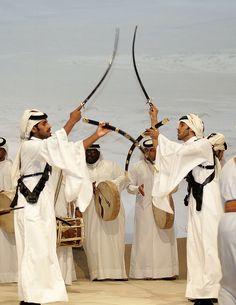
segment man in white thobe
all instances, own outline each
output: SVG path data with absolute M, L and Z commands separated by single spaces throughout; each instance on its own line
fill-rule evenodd
M 185 199 L 185 203 L 188 207 L 187 248 L 187 278 L 186 297 L 190 299 L 195 299 L 195 305 L 209 305 L 213 304 L 212 299 L 218 298 L 219 287 L 219 283 L 221 276 L 221 268 L 217 248 L 217 237 L 218 225 L 223 212 L 221 201 L 219 183 L 217 175 L 215 175 L 215 165 L 212 147 L 208 139 L 203 138 L 203 134 L 204 126 L 202 121 L 196 114 L 190 114 L 181 118 L 178 127 L 178 139 L 184 141 L 184 145 L 169 140 L 161 134 L 155 128 L 147 130 L 146 135 L 150 136 L 158 142 L 156 165 L 159 171 L 154 177 L 153 198 L 154 205 L 168 212 L 172 212 L 168 199 L 168 194 L 172 192 L 182 179 L 187 176 L 188 186 L 188 194 Z M 155 126 L 157 119 L 157 109 L 154 105 L 150 110 L 151 122 L 152 126 Z
M 84 247 L 86 252 L 87 259 L 90 277 L 91 280 L 118 279 L 120 280 L 127 279 L 124 256 L 125 250 L 125 214 L 122 202 L 120 204 L 120 210 L 116 219 L 108 221 L 104 221 L 97 213 L 95 207 L 94 196 L 83 215 L 85 226 L 85 243 Z M 114 182 L 117 186 L 119 191 L 123 190 L 127 185 L 127 179 L 122 172 L 118 165 L 112 161 L 102 159 L 100 153 L 100 146 L 97 143 L 86 150 L 86 159 L 91 183 L 97 184 L 102 181 L 108 180 Z
M 17 259 L 15 238 L 14 233 L 7 233 L 4 229 L 0 228 L 0 283 L 17 282 Z M 12 165 L 12 161 L 7 158 L 8 152 L 8 146 L 5 138 L 0 137 L 0 192 L 4 191 L 8 192 L 12 190 L 11 171 Z
M 179 274 L 179 269 L 177 248 L 177 244 L 174 229 L 174 227 L 167 229 L 160 229 L 155 222 L 152 205 L 152 193 L 154 174 L 154 167 L 144 156 L 140 161 L 136 163 L 129 173 L 130 183 L 127 188 L 128 193 L 136 194 L 134 226 L 134 234 L 131 252 L 131 257 L 129 277 L 139 279 L 149 278 L 153 279 L 168 278 L 173 278 Z M 148 157 L 154 162 L 156 155 L 156 149 L 153 145 L 152 140 L 148 139 L 143 142 L 144 149 Z
M 79 141 L 74 143 L 68 141 L 68 135 L 77 122 L 81 119 L 80 106 L 70 113 L 70 117 L 63 128 L 56 132 L 55 135 L 51 135 L 51 127 L 47 120 L 47 115 L 37 110 L 26 110 L 23 114 L 21 121 L 21 144 L 13 165 L 13 174 L 14 180 L 18 179 L 17 190 L 17 196 L 13 201 L 12 206 L 23 207 L 15 212 L 15 231 L 18 260 L 18 291 L 20 304 L 35 304 L 55 302 L 68 300 L 66 289 L 58 261 L 56 250 L 56 222 L 54 205 L 55 179 L 54 172 L 50 173 L 50 169 L 48 165 L 60 168 L 65 176 L 65 193 L 67 201 L 77 200 L 80 210 L 84 211 L 92 195 L 92 188 L 89 180 L 85 158 L 85 153 L 84 148 L 86 148 L 103 135 L 109 131 L 99 126 L 95 133 L 83 141 Z
M 226 162 L 222 170 L 221 175 L 220 181 L 221 189 L 221 193 L 223 200 L 225 204 L 225 212 L 219 224 L 218 239 L 219 256 L 220 258 L 222 269 L 222 278 L 220 283 L 221 285 L 218 300 L 220 305 L 236 305 L 236 238 L 236 171 L 236 155 L 235 157 Z

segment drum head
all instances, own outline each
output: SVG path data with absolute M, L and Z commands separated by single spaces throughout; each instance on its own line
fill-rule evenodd
M 0 216 L 0 227 L 9 233 L 14 233 L 14 216 L 13 212 L 11 212 Z M 0 192 L 0 210 L 9 209 L 10 207 L 10 205 L 14 197 L 15 193 L 16 192 Z
M 113 182 L 109 181 L 101 181 L 96 188 L 95 193 L 95 207 L 98 214 L 103 220 L 108 221 L 113 220 L 118 216 L 120 208 L 120 195 L 118 190 L 116 186 Z
M 160 209 L 153 205 L 152 204 L 153 210 L 154 218 L 157 225 L 160 229 L 168 229 L 172 227 L 174 222 L 175 214 L 172 214 L 164 211 Z M 172 198 L 171 195 L 169 195 L 170 205 L 174 212 L 174 203 Z

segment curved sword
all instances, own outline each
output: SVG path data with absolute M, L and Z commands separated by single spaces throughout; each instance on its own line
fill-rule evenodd
M 105 72 L 98 83 L 88 96 L 80 103 L 79 109 L 82 109 L 84 106 L 96 91 L 102 83 L 110 70 L 117 52 L 119 37 L 119 28 L 116 28 L 115 34 L 115 38 L 113 50 L 112 56 L 107 68 Z M 61 187 L 62 179 L 62 171 L 61 169 L 59 176 L 56 188 L 55 198 L 54 200 L 54 204 L 56 204 L 58 197 L 59 192 Z
M 98 83 L 88 96 L 81 102 L 80 106 L 81 108 L 84 107 L 84 106 L 96 91 L 102 83 L 110 70 L 112 65 L 117 52 L 119 37 L 119 28 L 116 28 L 115 37 L 114 46 L 113 50 L 112 57 L 105 72 Z
M 116 127 L 111 125 L 108 123 L 104 122 L 100 122 L 86 118 L 82 118 L 82 120 L 83 122 L 98 126 L 98 125 L 102 124 L 103 127 L 109 129 L 118 133 L 123 136 L 127 139 L 131 141 L 135 147 L 138 147 L 145 156 L 146 154 L 144 149 L 141 145 L 138 141 L 137 141 L 130 135 L 124 131 Z M 156 170 L 155 163 L 155 162 L 151 160 L 151 159 L 147 157 L 147 159 L 154 167 Z
M 148 105 L 151 106 L 152 106 L 152 103 L 150 98 L 143 84 L 139 75 L 136 63 L 135 56 L 135 45 L 136 37 L 137 27 L 138 27 L 136 24 L 133 37 L 132 50 L 132 55 L 133 63 L 136 75 L 139 83 L 145 96 L 147 101 L 146 103 L 150 104 Z
M 128 172 L 129 165 L 131 157 L 135 148 L 136 148 L 136 145 L 134 144 L 133 143 L 129 150 L 126 158 L 125 167 L 125 172 Z M 157 123 L 154 127 L 158 129 L 160 127 L 164 125 L 169 122 L 169 119 L 168 118 L 164 118 L 163 120 Z M 144 133 L 140 134 L 135 140 L 135 141 L 139 142 L 145 137 Z M 153 129 L 153 127 L 150 127 L 150 129 Z

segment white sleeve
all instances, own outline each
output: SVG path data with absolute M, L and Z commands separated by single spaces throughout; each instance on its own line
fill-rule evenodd
M 130 183 L 127 188 L 127 192 L 131 194 L 137 195 L 139 192 L 139 188 L 137 181 L 137 175 L 136 168 L 135 166 L 130 170 L 129 175 Z
M 154 181 L 152 193 L 154 205 L 168 212 L 172 212 L 168 203 L 168 194 L 172 192 L 186 175 L 195 167 L 200 164 L 207 161 L 209 157 L 209 153 L 212 154 L 212 150 L 210 145 L 208 141 L 204 139 L 193 142 L 189 144 L 180 144 L 169 140 L 165 137 L 163 135 L 159 135 L 158 144 L 156 163 L 159 170 L 158 172 L 154 174 Z
M 65 195 L 68 202 L 76 200 L 76 204 L 80 209 L 81 212 L 83 212 L 89 204 L 92 197 L 92 185 L 90 181 L 89 175 L 85 158 L 85 152 L 83 144 L 83 141 L 73 142 L 69 142 L 67 135 L 63 128 L 55 133 L 55 135 L 47 139 L 42 141 L 39 154 L 49 165 L 55 166 L 63 170 L 64 177 L 65 181 Z

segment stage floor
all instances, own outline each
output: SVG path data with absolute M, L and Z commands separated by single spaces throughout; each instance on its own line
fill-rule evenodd
M 50 305 L 62 304 L 73 305 L 127 305 L 175 305 L 194 304 L 186 300 L 184 296 L 186 284 L 186 280 L 176 280 L 172 281 L 156 280 L 140 280 L 118 281 L 106 281 L 92 282 L 87 279 L 81 279 L 73 283 L 73 285 L 67 287 L 69 298 L 69 302 L 64 302 L 50 303 Z M 19 303 L 17 296 L 17 284 L 0 284 L 0 305 L 18 305 Z

